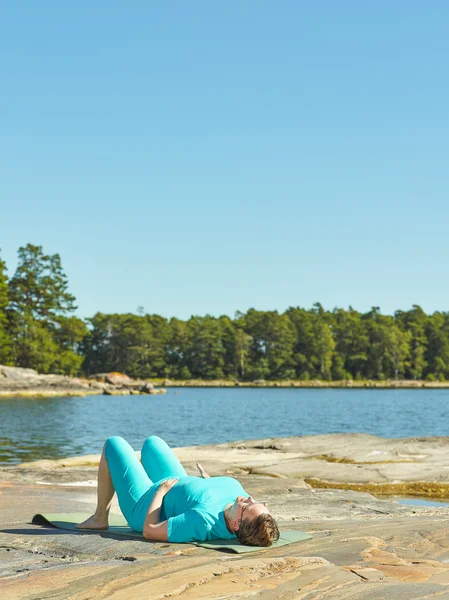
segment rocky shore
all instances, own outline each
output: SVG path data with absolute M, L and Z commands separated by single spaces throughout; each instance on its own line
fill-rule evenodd
M 328 381 L 312 380 L 308 381 L 286 380 L 279 381 L 257 380 L 251 382 L 228 380 L 191 380 L 185 381 L 165 379 L 155 379 L 150 381 L 140 380 L 135 380 L 121 373 L 105 373 L 93 375 L 88 378 L 72 377 L 50 374 L 38 374 L 35 370 L 16 367 L 0 366 L 0 397 L 40 397 L 81 396 L 101 394 L 111 395 L 148 394 L 164 394 L 167 387 L 223 387 L 232 388 L 239 387 L 266 388 L 350 388 L 359 389 L 363 388 L 394 389 L 449 388 L 449 381 L 392 380 L 380 381 L 355 381 L 351 380 L 335 381 Z
M 141 380 L 134 380 L 120 373 L 109 373 L 93 375 L 87 379 L 49 374 L 39 374 L 33 369 L 10 367 L 0 365 L 0 397 L 44 397 L 81 396 L 103 394 L 112 395 L 147 394 L 158 394 L 165 393 L 165 388 L 155 387 L 153 383 Z
M 399 599 L 449 598 L 449 507 L 404 505 L 383 494 L 429 495 L 441 488 L 441 497 L 449 498 L 449 438 L 385 439 L 363 434 L 336 434 L 279 439 L 271 439 L 175 449 L 189 474 L 196 474 L 195 463 L 199 460 L 212 475 L 226 474 L 239 478 L 249 493 L 267 502 L 282 528 L 307 531 L 313 536 L 310 540 L 245 556 L 233 555 L 191 546 L 110 537 L 105 535 L 64 532 L 30 525 L 31 518 L 35 512 L 88 512 L 95 506 L 95 477 L 99 456 L 77 457 L 54 461 L 44 461 L 0 468 L 0 586 L 4 600 L 49 598 L 78 599 L 108 598 L 119 600 L 176 598 L 190 600 L 253 598 L 290 600 Z

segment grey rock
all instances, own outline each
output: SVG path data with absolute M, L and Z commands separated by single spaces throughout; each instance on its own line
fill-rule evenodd
M 147 382 L 141 387 L 140 392 L 145 394 L 145 393 L 149 394 L 153 393 L 154 389 L 154 385 L 151 383 Z

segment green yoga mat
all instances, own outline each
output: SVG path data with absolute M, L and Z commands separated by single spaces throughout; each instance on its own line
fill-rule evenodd
M 46 526 L 50 525 L 61 529 L 85 533 L 94 533 L 120 535 L 139 538 L 143 538 L 142 534 L 131 529 L 127 524 L 123 516 L 119 515 L 109 515 L 109 526 L 108 530 L 84 530 L 76 529 L 75 525 L 87 519 L 91 513 L 46 513 L 33 515 L 32 523 Z M 264 547 L 242 545 L 234 540 L 214 540 L 203 542 L 190 542 L 195 545 L 207 548 L 219 550 L 223 550 L 240 554 L 269 549 Z M 297 531 L 281 532 L 279 540 L 273 544 L 270 548 L 277 547 L 309 539 L 313 537 L 303 532 Z

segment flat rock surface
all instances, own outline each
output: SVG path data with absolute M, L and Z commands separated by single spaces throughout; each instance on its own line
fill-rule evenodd
M 99 374 L 88 379 L 51 374 L 40 374 L 33 369 L 0 365 L 0 397 L 50 397 L 73 396 L 84 396 L 92 394 L 125 395 L 136 393 L 165 393 L 163 389 L 155 390 L 153 384 L 138 380 L 133 380 L 126 376 L 119 373 Z
M 195 471 L 195 462 L 199 460 L 210 473 L 236 475 L 244 474 L 261 475 L 279 479 L 292 477 L 300 479 L 310 478 L 324 482 L 342 484 L 386 484 L 422 482 L 449 484 L 449 437 L 397 438 L 389 439 L 367 434 L 327 434 L 321 435 L 233 442 L 211 446 L 204 446 L 174 449 L 183 464 Z M 98 455 L 85 456 L 51 461 L 39 461 L 31 464 L 33 468 L 43 468 L 56 466 L 69 467 L 97 465 Z M 18 468 L 27 469 L 26 464 Z
M 33 463 L 0 469 L 0 587 L 2 600 L 51 598 L 72 599 L 110 598 L 131 600 L 139 598 L 221 599 L 253 598 L 268 599 L 400 599 L 449 598 L 449 508 L 405 506 L 391 499 L 379 499 L 368 493 L 335 489 L 313 489 L 303 481 L 306 476 L 343 482 L 345 474 L 356 479 L 359 471 L 341 471 L 349 467 L 363 466 L 365 482 L 376 476 L 379 458 L 390 461 L 404 460 L 404 470 L 382 471 L 383 482 L 398 476 L 431 482 L 438 473 L 446 479 L 448 473 L 440 468 L 448 463 L 449 438 L 426 438 L 403 440 L 387 440 L 365 435 L 329 435 L 265 440 L 175 450 L 190 474 L 195 474 L 195 462 L 199 460 L 211 475 L 229 474 L 238 477 L 248 492 L 267 503 L 282 529 L 303 530 L 313 535 L 311 540 L 242 556 L 204 549 L 187 544 L 153 543 L 143 540 L 84 533 L 71 533 L 29 524 L 36 512 L 89 512 L 95 507 L 96 456 Z M 365 463 L 358 465 L 328 461 L 329 457 Z M 397 468 L 397 462 L 382 465 Z

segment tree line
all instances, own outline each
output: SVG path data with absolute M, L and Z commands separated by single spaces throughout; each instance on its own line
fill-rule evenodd
M 145 314 L 97 314 L 83 321 L 74 315 L 77 308 L 58 254 L 46 255 L 41 247 L 29 244 L 18 249 L 18 266 L 13 276 L 8 278 L 6 263 L 0 259 L 0 364 L 32 368 L 40 372 L 71 375 L 118 371 L 139 378 L 272 380 L 414 379 L 449 380 L 449 312 L 436 312 L 428 316 L 418 305 L 407 311 L 398 310 L 392 315 L 383 315 L 377 306 L 366 313 L 361 313 L 351 308 L 326 310 L 318 302 L 311 308 L 291 307 L 283 313 L 250 309 L 245 313 L 237 312 L 234 317 L 193 316 L 188 320 Z

